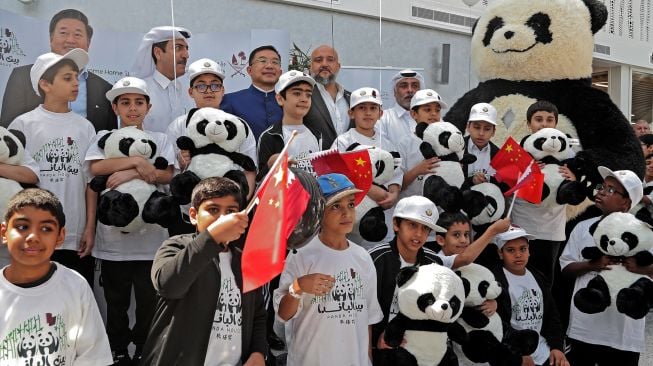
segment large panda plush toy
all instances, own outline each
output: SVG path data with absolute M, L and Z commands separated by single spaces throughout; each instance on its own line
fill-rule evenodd
M 0 127 L 0 163 L 10 165 L 21 165 L 24 161 L 24 156 L 25 152 L 24 147 L 26 141 L 23 132 L 16 130 L 8 130 L 4 127 Z M 20 183 L 10 179 L 0 177 L 0 218 L 4 218 L 7 204 L 12 197 L 24 188 Z
M 251 158 L 237 151 L 251 132 L 246 122 L 238 117 L 214 108 L 207 107 L 196 110 L 188 122 L 186 129 L 186 135 L 178 138 L 176 142 L 179 149 L 190 151 L 191 161 L 186 170 L 173 178 L 170 184 L 171 191 L 181 204 L 186 204 L 190 202 L 192 190 L 199 181 L 205 178 L 218 176 L 232 179 L 242 187 L 244 196 L 248 196 L 248 183 L 242 170 L 256 172 L 256 166 Z
M 107 189 L 107 183 L 109 176 L 95 176 L 90 183 L 91 189 L 100 194 L 97 210 L 97 218 L 103 225 L 119 227 L 121 231 L 127 233 L 137 231 L 146 224 L 156 224 L 168 228 L 180 214 L 179 205 L 176 199 L 157 190 L 156 186 L 139 179 L 133 179 L 112 189 Z M 157 147 L 151 135 L 135 127 L 126 127 L 107 133 L 98 140 L 98 145 L 104 152 L 106 159 L 130 157 L 141 157 L 152 163 L 156 169 L 164 170 L 168 168 L 169 164 L 165 158 L 157 155 Z
M 499 118 L 494 141 L 500 145 L 510 135 L 518 141 L 530 132 L 526 123 L 526 111 L 531 104 L 538 100 L 546 100 L 555 104 L 559 111 L 558 129 L 579 139 L 582 150 L 576 156 L 580 169 L 587 174 L 591 185 L 603 182 L 595 167 L 602 165 L 615 169 L 628 169 L 643 177 L 645 163 L 640 146 L 628 121 L 606 93 L 591 87 L 593 36 L 606 23 L 607 11 L 602 1 L 594 0 L 493 0 L 473 28 L 471 44 L 471 61 L 480 83 L 458 100 L 443 118 L 461 129 L 465 127 L 472 105 L 481 102 L 491 103 L 497 110 Z
M 610 306 L 616 307 L 617 311 L 635 319 L 640 319 L 646 316 L 653 305 L 653 281 L 647 276 L 629 272 L 623 265 L 609 265 L 610 270 L 602 271 L 588 283 L 586 287 L 577 291 L 573 298 L 575 306 L 581 311 L 585 313 L 593 314 L 605 311 Z M 653 255 L 650 251 L 653 246 L 653 232 L 649 225 L 635 218 L 632 214 L 617 212 L 608 215 L 590 226 L 590 231 L 597 246 L 584 248 L 581 252 L 584 258 L 591 260 L 597 259 L 604 255 L 621 258 L 634 257 L 638 265 L 647 266 L 653 263 Z
M 423 195 L 435 203 L 438 208 L 446 212 L 458 212 L 462 207 L 462 193 L 460 189 L 465 181 L 465 176 L 461 164 L 472 164 L 477 158 L 473 155 L 465 153 L 465 144 L 463 136 L 459 129 L 451 123 L 441 122 L 429 124 L 421 122 L 416 125 L 415 134 L 424 141 L 420 144 L 420 151 L 426 160 L 437 156 L 440 160 L 439 164 L 434 173 L 425 175 L 423 181 Z
M 593 189 L 593 187 L 587 187 L 580 181 L 570 181 L 565 179 L 559 171 L 559 167 L 569 162 L 572 166 L 574 162 L 569 158 L 573 156 L 570 151 L 569 137 L 559 130 L 552 128 L 544 128 L 524 138 L 521 144 L 528 153 L 535 159 L 545 164 L 541 170 L 544 175 L 544 181 L 540 206 L 550 207 L 563 204 L 579 205 L 586 197 L 586 188 Z
M 454 324 L 463 311 L 463 304 L 465 293 L 461 279 L 451 270 L 439 264 L 430 264 L 418 267 L 414 266 L 402 268 L 397 277 L 397 293 L 399 312 L 388 324 L 384 333 L 384 339 L 387 344 L 395 349 L 382 352 L 381 365 L 424 366 L 458 366 L 457 359 L 447 344 L 449 337 L 457 342 L 463 342 L 464 330 L 459 325 Z
M 475 232 L 484 232 L 488 226 L 501 218 L 505 212 L 505 205 L 506 201 L 501 190 L 496 184 L 485 182 L 473 186 L 463 192 L 463 210 L 469 219 Z

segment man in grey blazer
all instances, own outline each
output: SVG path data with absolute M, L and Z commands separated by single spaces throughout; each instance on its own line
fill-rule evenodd
M 100 77 L 86 70 L 80 70 L 79 77 L 80 84 L 79 86 L 80 92 L 76 101 L 70 104 L 74 112 L 89 120 L 94 126 L 96 131 L 116 129 L 117 125 L 117 119 L 111 107 L 111 103 L 106 99 L 105 93 L 112 88 L 109 83 Z M 62 55 L 75 48 L 81 48 L 88 52 L 93 32 L 86 16 L 77 9 L 66 9 L 59 12 L 52 17 L 49 27 L 51 52 Z M 0 114 L 0 125 L 6 127 L 18 116 L 34 109 L 42 102 L 42 98 L 36 95 L 31 85 L 30 76 L 31 64 L 13 69 L 5 88 L 2 107 Z
M 304 124 L 308 127 L 318 129 L 321 133 L 323 146 L 330 147 L 337 136 L 345 132 L 351 127 L 348 113 L 350 101 L 350 92 L 346 90 L 335 80 L 340 69 L 338 54 L 335 49 L 327 45 L 321 45 L 312 52 L 311 57 L 310 73 L 317 83 L 313 91 L 311 107 L 308 113 L 304 118 Z

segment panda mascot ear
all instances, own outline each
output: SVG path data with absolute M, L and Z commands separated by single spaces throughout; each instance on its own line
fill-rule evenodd
M 347 147 L 345 151 L 352 151 L 359 146 L 361 145 L 358 143 L 354 143 L 352 144 L 348 147 Z
M 98 141 L 98 147 L 99 147 L 104 150 L 105 149 L 105 145 L 107 140 L 112 133 L 113 132 L 109 132 L 101 137 Z
M 418 266 L 409 266 L 401 269 L 400 270 L 396 278 L 396 282 L 398 288 L 402 286 L 407 282 L 418 272 L 419 268 Z
M 590 13 L 591 23 L 591 29 L 593 34 L 597 33 L 605 24 L 607 20 L 608 14 L 607 9 L 604 4 L 596 0 L 582 0 L 587 7 Z
M 419 138 L 423 140 L 424 136 L 424 132 L 428 126 L 428 124 L 424 122 L 421 122 L 417 124 L 415 129 L 415 133 Z
M 7 131 L 11 132 L 19 141 L 20 141 L 24 148 L 26 144 L 26 138 L 22 131 L 12 129 Z

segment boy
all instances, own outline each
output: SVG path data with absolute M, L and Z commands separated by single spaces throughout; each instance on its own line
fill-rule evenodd
M 32 87 L 37 94 L 43 97 L 43 103 L 35 109 L 16 118 L 8 128 L 19 130 L 26 135 L 26 148 L 39 166 L 39 186 L 53 192 L 62 202 L 69 224 L 67 228 L 64 243 L 53 255 L 54 260 L 82 274 L 91 286 L 93 282 L 94 260 L 90 254 L 94 243 L 95 227 L 96 193 L 87 187 L 88 173 L 83 158 L 95 133 L 93 126 L 90 122 L 73 112 L 69 107 L 69 103 L 76 100 L 79 90 L 78 71 L 88 63 L 88 54 L 81 49 L 74 49 L 64 55 L 49 53 L 39 56 L 30 71 Z
M 537 331 L 540 336 L 538 346 L 533 354 L 522 357 L 522 365 L 527 366 L 537 365 L 542 366 L 570 366 L 563 352 L 563 343 L 564 335 L 555 303 L 551 293 L 545 285 L 544 279 L 538 271 L 531 271 L 526 268 L 529 258 L 529 240 L 534 238 L 519 227 L 511 227 L 509 230 L 496 236 L 498 252 L 503 264 L 502 266 L 495 266 L 493 270 L 496 280 L 500 283 L 503 290 L 501 294 L 497 299 L 498 305 L 497 311 L 504 323 L 509 323 L 511 327 L 518 330 L 527 329 Z
M 644 134 L 637 137 L 639 138 L 642 149 L 644 156 L 646 156 L 653 153 L 653 134 Z
M 369 251 L 376 269 L 378 301 L 383 315 L 382 321 L 372 326 L 372 344 L 373 350 L 390 348 L 385 343 L 383 339 L 383 332 L 387 325 L 398 313 L 396 277 L 400 269 L 407 266 L 441 263 L 435 252 L 423 247 L 431 231 L 444 231 L 436 223 L 438 219 L 438 211 L 434 203 L 422 196 L 412 196 L 401 199 L 397 204 L 393 214 L 393 228 L 395 236 L 389 243 L 377 245 Z
M 0 271 L 0 307 L 4 314 L 0 319 L 0 365 L 73 365 L 77 364 L 92 365 L 112 365 L 112 360 L 109 345 L 93 293 L 83 277 L 64 266 L 49 260 L 56 248 L 64 243 L 66 233 L 64 212 L 60 201 L 49 191 L 34 188 L 21 191 L 10 200 L 1 228 L 3 244 L 7 245 L 11 258 L 11 263 Z
M 614 306 L 609 307 L 603 312 L 595 314 L 586 314 L 579 311 L 572 302 L 571 306 L 569 326 L 567 332 L 571 347 L 568 357 L 571 364 L 575 366 L 596 365 L 615 365 L 638 366 L 639 354 L 645 350 L 645 319 L 636 320 L 617 312 Z M 620 263 L 632 272 L 653 276 L 653 266 L 638 267 L 632 257 L 621 260 L 607 256 L 588 262 L 582 255 L 582 250 L 587 247 L 594 247 L 595 243 L 588 228 L 602 217 L 596 217 L 579 222 L 570 234 L 568 242 L 560 257 L 560 264 L 563 275 L 575 278 L 574 294 L 581 288 L 585 288 L 590 280 L 603 270 L 609 270 L 609 265 Z M 643 195 L 642 183 L 634 172 L 626 170 L 612 171 L 605 167 L 597 167 L 605 182 L 596 186 L 595 204 L 603 216 L 616 212 L 628 212 L 640 201 Z
M 371 365 L 370 329 L 372 324 L 379 322 L 383 316 L 377 301 L 376 286 L 376 273 L 370 256 L 364 249 L 348 241 L 345 235 L 352 230 L 355 217 L 355 201 L 354 194 L 359 192 L 347 177 L 341 174 L 332 173 L 318 177 L 318 183 L 326 202 L 320 233 L 305 246 L 288 256 L 281 278 L 279 287 L 274 294 L 274 302 L 278 317 L 285 322 L 292 320 L 287 328 L 291 333 L 291 341 L 287 361 L 287 366 L 308 365 Z
M 289 71 L 281 75 L 275 86 L 276 99 L 283 111 L 282 120 L 272 125 L 260 135 L 258 143 L 258 164 L 259 172 L 257 178 L 260 182 L 265 176 L 295 129 L 298 133 L 288 150 L 288 154 L 294 160 L 305 158 L 310 154 L 322 151 L 322 140 L 320 132 L 303 124 L 303 119 L 310 109 L 313 90 L 315 82 L 310 76 L 298 71 Z
M 466 181 L 466 185 L 474 185 L 486 182 L 490 182 L 496 171 L 490 166 L 490 162 L 499 149 L 490 139 L 494 136 L 496 129 L 497 111 L 491 104 L 485 103 L 476 103 L 471 109 L 468 121 L 467 128 L 468 136 L 465 137 L 466 149 L 468 153 L 476 156 L 476 161 L 468 165 L 464 165 Z
M 383 113 L 380 93 L 376 89 L 364 87 L 351 92 L 349 116 L 354 123 L 355 127 L 337 137 L 331 148 L 341 151 L 345 151 L 350 146 L 355 143 L 375 147 L 391 152 L 397 152 L 395 145 L 374 127 Z M 373 184 L 367 195 L 385 210 L 386 224 L 390 227 L 392 220 L 392 210 L 398 199 L 403 175 L 399 168 L 392 179 L 386 183 L 387 191 Z M 350 239 L 368 250 L 379 242 L 369 242 L 356 235 L 351 234 Z M 382 242 L 388 242 L 393 235 L 389 232 Z M 387 170 L 394 167 L 386 167 Z
M 96 234 L 96 244 L 93 249 L 93 256 L 101 260 L 101 275 L 107 307 L 107 332 L 116 366 L 131 365 L 127 346 L 133 342 L 136 347 L 134 357 L 135 362 L 140 358 L 156 303 L 155 292 L 150 279 L 150 273 L 154 256 L 161 243 L 168 238 L 166 229 L 156 224 L 147 224 L 140 230 L 129 233 L 123 233 L 120 228 L 97 223 Z M 110 131 L 101 131 L 92 142 L 84 159 L 89 162 L 91 174 L 109 176 L 108 188 L 114 188 L 133 179 L 141 179 L 153 184 L 169 184 L 173 174 L 174 153 L 165 133 L 148 131 L 157 147 L 156 155 L 166 158 L 170 164 L 166 170 L 158 170 L 148 161 L 140 157 L 131 157 L 107 159 L 103 150 L 99 148 L 97 141 Z M 121 127 L 135 127 L 143 131 L 143 122 L 151 107 L 146 82 L 133 76 L 118 80 L 106 94 L 106 98 L 111 102 L 114 113 L 118 116 Z M 131 330 L 128 313 L 133 286 L 136 303 L 136 320 Z
M 152 269 L 152 281 L 157 291 L 157 304 L 156 311 L 144 349 L 142 365 L 233 365 L 242 363 L 248 366 L 263 366 L 266 352 L 266 314 L 261 289 L 242 294 L 242 274 L 241 270 L 242 242 L 248 223 L 246 212 L 239 212 L 243 204 L 241 189 L 231 180 L 219 177 L 212 177 L 200 181 L 193 190 L 189 214 L 191 221 L 198 229 L 195 233 L 175 236 L 165 241 L 157 252 Z
M 436 157 L 425 160 L 419 149 L 419 145 L 423 142 L 414 134 L 414 127 L 412 133 L 409 135 L 398 138 L 399 142 L 398 147 L 400 155 L 402 158 L 402 169 L 404 173 L 400 198 L 422 194 L 422 187 L 421 182 L 424 175 L 432 173 L 438 166 L 439 159 Z M 410 102 L 411 116 L 417 123 L 424 122 L 429 124 L 441 121 L 441 109 L 447 108 L 447 106 L 438 93 L 430 89 L 424 89 L 416 92 Z

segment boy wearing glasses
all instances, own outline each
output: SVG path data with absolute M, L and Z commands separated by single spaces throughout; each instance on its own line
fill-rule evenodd
M 568 360 L 573 366 L 596 365 L 611 365 L 638 366 L 639 354 L 645 349 L 645 318 L 636 320 L 617 312 L 614 306 L 609 307 L 603 312 L 595 314 L 587 314 L 578 310 L 572 301 L 571 306 L 569 326 L 567 332 L 572 350 L 568 354 Z M 620 264 L 630 271 L 651 276 L 653 272 L 653 266 L 643 267 L 638 266 L 633 258 L 620 258 L 605 256 L 588 262 L 582 255 L 582 249 L 596 245 L 588 228 L 602 217 L 596 217 L 578 223 L 571 233 L 567 244 L 560 258 L 560 264 L 563 274 L 575 278 L 574 294 L 581 288 L 586 287 L 589 281 L 603 270 L 609 270 L 609 265 Z M 605 167 L 597 167 L 605 182 L 596 186 L 595 204 L 601 211 L 603 216 L 616 212 L 627 212 L 639 202 L 643 195 L 642 183 L 634 172 L 626 170 L 612 171 Z

